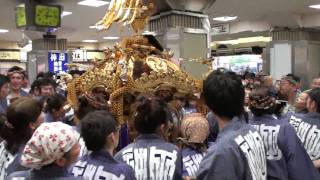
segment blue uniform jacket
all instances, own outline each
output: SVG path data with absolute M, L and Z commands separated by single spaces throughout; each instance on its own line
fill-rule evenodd
M 267 171 L 268 179 L 291 180 L 303 180 L 301 179 L 315 180 L 320 179 L 318 173 L 314 167 L 312 162 L 308 156 L 300 141 L 295 132 L 294 128 L 286 121 L 277 119 L 277 118 L 271 115 L 264 115 L 259 117 L 255 116 L 250 120 L 250 124 L 251 124 L 258 130 L 264 141 L 267 158 Z
M 202 180 L 266 180 L 267 175 L 266 166 L 266 158 L 263 140 L 260 135 L 252 126 L 245 124 L 243 120 L 235 117 L 220 131 L 215 144 L 209 148 L 207 153 L 200 164 L 199 170 L 197 175 L 197 179 Z
M 295 129 L 297 134 L 305 148 L 311 160 L 316 160 L 320 159 L 320 113 L 308 113 L 306 114 L 298 114 L 292 115 L 290 119 L 290 123 L 294 128 Z
M 13 180 L 17 179 L 22 180 L 83 180 L 83 178 L 79 177 L 74 177 L 68 173 L 67 169 L 66 168 L 62 168 L 54 164 L 53 164 L 43 167 L 39 170 L 34 170 L 36 169 L 26 171 L 22 171 L 16 172 L 7 177 L 6 180 Z
M 144 134 L 139 136 L 135 142 L 129 145 L 116 154 L 115 158 L 120 161 L 124 162 L 132 167 L 134 170 L 137 180 L 161 179 L 174 180 L 182 180 L 182 163 L 181 152 L 178 147 L 172 144 L 165 141 L 161 138 L 155 134 Z
M 125 163 L 116 161 L 109 153 L 103 150 L 97 152 L 93 152 L 89 155 L 87 155 L 83 157 L 76 163 L 72 169 L 72 174 L 77 177 L 82 177 L 87 180 L 105 179 L 108 180 L 135 180 L 134 173 L 131 167 Z
M 185 147 L 182 151 L 183 170 L 182 173 L 183 177 L 197 178 L 196 177 L 196 173 L 198 172 L 199 166 L 204 156 L 204 153 L 198 151 L 190 147 Z
M 0 99 L 0 114 L 6 114 L 8 106 L 6 97 L 5 99 Z

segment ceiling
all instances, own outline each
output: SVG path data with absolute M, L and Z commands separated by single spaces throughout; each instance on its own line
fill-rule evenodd
M 205 12 L 210 15 L 210 18 L 218 16 L 232 15 L 240 17 L 235 21 L 266 21 L 272 26 L 295 27 L 299 27 L 299 17 L 315 14 L 320 14 L 320 10 L 315 10 L 308 8 L 309 5 L 320 4 L 320 0 L 216 0 L 212 7 Z M 64 11 L 71 11 L 73 15 L 65 16 L 62 20 L 62 27 L 57 32 L 58 38 L 66 38 L 70 41 L 77 42 L 87 39 L 94 39 L 100 42 L 108 41 L 101 39 L 105 36 L 126 36 L 133 32 L 127 28 L 120 29 L 117 25 L 112 27 L 108 32 L 97 32 L 93 29 L 89 29 L 89 26 L 95 24 L 105 13 L 107 6 L 97 7 L 99 8 L 77 5 L 78 0 L 58 0 L 64 7 Z M 10 33 L 0 34 L 0 40 L 18 41 L 22 38 L 22 34 L 15 26 L 14 8 L 19 2 L 19 0 L 0 0 L 0 29 L 9 29 Z M 165 0 L 158 0 L 158 3 Z M 41 33 L 37 34 L 41 37 Z M 211 23 L 217 23 L 212 21 Z

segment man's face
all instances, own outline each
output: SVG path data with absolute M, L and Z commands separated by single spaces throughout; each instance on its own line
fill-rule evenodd
M 75 74 L 74 73 L 73 78 L 77 78 L 80 77 L 80 74 Z
M 171 101 L 172 100 L 172 96 L 173 96 L 172 92 L 168 90 L 159 90 L 158 93 L 159 97 L 163 100 L 167 101 Z
M 0 98 L 6 98 L 4 97 L 8 96 L 10 90 L 9 85 L 9 83 L 6 83 L 1 87 L 0 92 Z
M 273 86 L 273 81 L 271 77 L 270 76 L 266 76 L 265 78 L 264 76 L 264 85 L 269 87 Z
M 23 75 L 19 73 L 13 73 L 10 77 L 10 81 L 11 89 L 14 90 L 20 90 L 23 84 Z
M 40 95 L 45 97 L 49 96 L 54 95 L 55 91 L 54 87 L 51 85 L 44 85 L 46 86 L 41 86 L 40 89 Z
M 313 80 L 311 87 L 313 89 L 317 87 L 320 87 L 320 78 Z
M 308 94 L 306 93 L 301 93 L 298 98 L 297 98 L 295 103 L 295 107 L 300 110 L 306 109 Z
M 24 79 L 22 84 L 24 84 L 21 86 L 25 87 L 28 87 L 30 82 L 29 83 L 29 79 L 25 78 Z
M 280 83 L 280 93 L 283 95 L 289 95 L 289 93 L 293 91 L 293 87 L 288 80 L 281 80 Z

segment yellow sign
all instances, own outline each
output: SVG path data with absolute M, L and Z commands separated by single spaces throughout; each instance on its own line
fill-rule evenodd
M 75 62 L 89 62 L 87 61 L 92 60 L 96 58 L 100 60 L 105 59 L 105 54 L 104 52 L 96 51 L 77 50 L 73 51 L 72 52 L 72 61 Z
M 0 51 L 0 60 L 20 60 L 20 51 Z
M 101 60 L 106 58 L 105 57 L 105 56 L 104 52 L 87 52 L 87 56 L 86 57 L 91 60 L 96 58 Z

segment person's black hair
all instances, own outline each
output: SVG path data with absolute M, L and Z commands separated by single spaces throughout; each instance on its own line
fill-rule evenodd
M 142 134 L 148 134 L 155 133 L 156 129 L 161 125 L 163 124 L 167 124 L 170 119 L 169 120 L 168 108 L 167 104 L 165 102 L 153 97 L 154 98 L 143 96 L 139 96 L 137 100 L 136 113 L 134 117 L 134 126 L 137 131 Z
M 50 96 L 46 99 L 46 105 L 44 109 L 44 112 L 47 112 L 52 113 L 55 109 L 56 111 L 60 109 L 64 106 L 64 105 L 66 101 L 66 98 L 63 96 L 59 94 L 55 94 Z
M 34 90 L 39 90 L 40 86 L 40 82 L 41 84 L 40 79 L 36 79 L 35 82 L 34 80 L 30 87 L 30 92 L 28 92 L 32 94 L 36 91 Z
M 12 66 L 12 67 L 8 69 L 7 74 L 8 77 L 11 77 L 9 76 L 15 73 L 19 73 L 18 74 L 22 75 L 22 79 L 24 79 L 26 73 L 25 72 L 23 68 L 16 66 Z
M 154 95 L 158 98 L 160 99 L 158 100 L 161 100 L 167 103 L 171 102 L 174 98 L 174 92 L 173 91 L 171 92 L 170 93 L 168 96 L 163 97 L 160 92 L 163 90 L 159 90 L 155 92 L 154 91 Z
M 297 82 L 301 82 L 301 78 L 297 76 L 294 76 L 293 79 Z
M 275 99 L 272 94 L 268 87 L 262 86 L 256 86 L 252 91 L 249 97 L 250 101 L 250 105 L 249 107 L 252 113 L 256 116 L 262 116 L 268 114 L 273 114 L 276 105 L 275 103 Z
M 36 79 L 38 79 L 43 78 L 44 74 L 44 72 L 39 72 L 36 77 Z
M 241 77 L 243 81 L 244 79 L 245 81 L 247 74 L 250 72 L 246 71 L 245 71 Z
M 88 99 L 84 96 L 86 95 L 81 95 L 78 99 L 78 107 L 75 113 L 76 117 L 80 120 L 81 120 L 89 113 L 93 111 L 100 110 L 105 110 L 108 108 L 105 106 L 96 106 L 96 107 L 90 103 Z M 103 104 L 105 100 L 103 101 L 101 101 L 102 97 L 100 95 L 102 94 L 98 94 L 96 98 L 96 96 L 94 97 L 96 102 L 102 104 Z
M 76 117 L 80 120 L 81 120 L 89 113 L 96 110 L 98 110 L 94 108 L 94 107 L 90 105 L 88 101 L 84 96 L 80 96 L 78 99 L 78 104 L 79 104 L 77 109 L 75 113 Z
M 245 79 L 255 79 L 256 77 L 257 76 L 253 73 L 250 73 L 250 72 L 246 74 Z
M 108 112 L 104 110 L 100 110 L 98 111 L 94 111 L 89 113 L 82 119 L 81 124 L 81 136 L 82 136 L 86 146 L 88 150 L 95 151 L 93 152 L 98 151 L 104 148 L 106 144 L 106 137 L 117 130 L 118 126 L 118 124 L 114 117 Z
M 164 50 L 160 43 L 159 42 L 156 38 L 155 36 L 151 35 L 145 35 L 143 36 L 149 40 L 147 41 L 157 49 L 162 52 Z
M 16 71 L 21 71 L 21 74 L 23 70 L 24 72 L 23 68 L 16 66 L 12 66 L 12 67 L 8 69 L 8 73 L 10 73 Z
M 43 79 L 53 78 L 53 77 L 55 74 L 51 72 L 39 72 L 36 77 L 36 79 L 42 79 L 45 78 Z
M 203 96 L 207 105 L 215 114 L 232 119 L 234 117 L 243 115 L 244 111 L 244 101 L 245 93 L 244 88 L 242 84 L 241 78 L 236 75 L 236 73 L 225 70 L 226 69 L 219 69 L 214 71 L 208 76 L 204 82 L 203 87 Z
M 295 75 L 291 73 L 287 74 L 286 77 L 288 77 L 292 79 L 297 82 L 300 82 L 301 80 L 301 78 L 300 77 Z
M 23 143 L 25 143 L 31 138 L 32 134 L 32 130 L 29 126 L 29 123 L 36 122 L 41 113 L 42 109 L 41 104 L 37 100 L 27 97 L 20 97 L 10 105 L 7 110 L 7 118 L 1 126 L 0 136 L 6 141 L 6 148 L 10 153 L 15 154 Z
M 2 88 L 2 86 L 10 82 L 10 79 L 6 76 L 2 74 L 0 74 L 0 88 Z
M 81 75 L 87 72 L 85 71 L 87 70 L 84 70 L 80 71 Z
M 317 108 L 317 112 L 320 113 L 320 88 L 319 87 L 312 89 L 309 93 L 308 91 L 309 98 L 313 101 L 315 101 Z
M 69 72 L 68 73 L 73 76 L 74 75 L 76 70 L 69 70 Z
M 83 71 L 77 70 L 71 70 L 70 69 L 69 74 L 73 76 L 76 75 L 80 75 L 80 77 L 83 73 Z
M 50 85 L 54 87 L 55 89 L 57 87 L 57 83 L 51 78 L 40 78 L 39 81 L 39 88 L 41 88 L 41 86 L 46 86 Z
M 206 118 L 208 122 L 209 126 L 209 133 L 210 131 L 208 138 L 206 139 L 210 142 L 215 142 L 218 136 L 219 132 L 219 127 L 216 119 L 213 113 L 211 112 L 210 111 L 207 115 L 207 118 Z
M 294 74 L 290 73 L 285 76 L 289 77 L 294 77 Z

